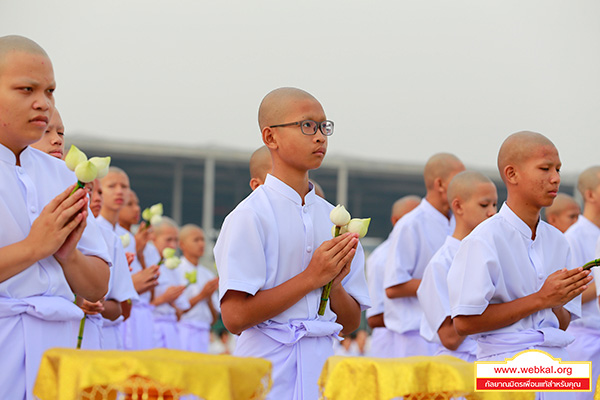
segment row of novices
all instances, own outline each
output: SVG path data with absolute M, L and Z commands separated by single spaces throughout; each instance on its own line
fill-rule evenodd
M 198 263 L 204 252 L 204 233 L 198 226 L 189 223 L 180 229 L 172 219 L 164 217 L 151 226 L 142 222 L 134 235 L 130 230 L 140 220 L 140 208 L 125 171 L 112 166 L 106 175 L 79 188 L 75 184 L 79 180 L 64 162 L 64 126 L 55 105 L 54 90 L 56 86 L 52 64 L 44 50 L 34 42 L 21 36 L 0 37 L 0 197 L 0 350 L 3 372 L 0 376 L 0 399 L 34 399 L 33 388 L 43 352 L 54 347 L 114 350 L 142 350 L 160 347 L 208 353 L 211 324 L 218 318 L 217 278 L 213 272 Z M 182 256 L 175 269 L 163 262 L 165 248 L 180 249 Z
M 56 156 L 60 154 L 52 125 L 60 125 L 54 106 L 54 74 L 49 57 L 34 41 L 18 36 L 0 37 L 0 173 L 2 177 L 0 212 L 0 349 L 5 367 L 0 378 L 0 398 L 33 399 L 32 388 L 43 351 L 51 347 L 73 347 L 78 326 L 85 309 L 84 348 L 101 336 L 106 348 L 138 349 L 181 346 L 182 341 L 202 344 L 196 333 L 204 334 L 220 308 L 226 329 L 239 336 L 234 355 L 260 357 L 271 360 L 273 385 L 268 399 L 318 399 L 318 376 L 337 339 L 358 329 L 362 311 L 370 308 L 369 323 L 374 327 L 372 345 L 374 355 L 391 357 L 450 354 L 469 360 L 502 360 L 526 349 L 540 349 L 564 360 L 586 360 L 598 358 L 598 345 L 593 345 L 600 319 L 592 277 L 578 266 L 592 258 L 600 231 L 599 170 L 584 171 L 578 184 L 585 201 L 583 214 L 565 235 L 540 219 L 540 211 L 552 204 L 559 190 L 561 161 L 555 145 L 541 133 L 521 132 L 507 136 L 498 153 L 498 168 L 509 195 L 496 214 L 497 189 L 486 176 L 466 169 L 457 156 L 437 153 L 425 164 L 425 199 L 402 199 L 391 235 L 369 258 L 366 283 L 364 253 L 355 232 L 332 237 L 331 204 L 316 194 L 317 188 L 309 179 L 309 171 L 320 167 L 335 127 L 316 98 L 297 88 L 278 88 L 265 95 L 260 105 L 258 119 L 264 147 L 252 157 L 271 161 L 267 168 L 251 167 L 253 192 L 226 217 L 214 250 L 219 279 L 206 272 L 190 295 L 183 295 L 189 288 L 180 273 L 197 267 L 203 248 L 201 231 L 192 225 L 179 230 L 168 218 L 149 230 L 142 224 L 135 235 L 129 232 L 140 212 L 125 171 L 114 169 L 100 181 L 94 181 L 89 210 L 87 192 L 81 188 L 73 193 L 75 177 Z M 177 238 L 188 265 L 178 273 L 158 266 L 162 248 L 176 247 Z M 322 287 L 331 282 L 331 291 L 324 313 L 319 313 Z M 198 304 L 204 304 L 198 320 L 186 318 Z M 131 239 L 126 249 L 117 237 L 124 235 Z M 569 395 L 549 393 L 563 399 Z
M 497 162 L 501 178 L 507 189 L 507 199 L 497 213 L 497 191 L 493 181 L 478 172 L 465 170 L 461 161 L 452 154 L 438 153 L 427 161 L 424 172 L 426 195 L 420 202 L 412 196 L 397 200 L 392 210 L 393 232 L 367 259 L 367 271 L 372 307 L 367 313 L 369 325 L 373 328 L 371 354 L 377 357 L 393 357 L 449 355 L 468 361 L 503 361 L 527 349 L 540 349 L 564 361 L 592 361 L 592 391 L 573 393 L 544 392 L 536 394 L 539 399 L 592 399 L 600 368 L 600 309 L 593 278 L 582 266 L 600 256 L 600 166 L 590 167 L 580 174 L 577 186 L 584 203 L 582 216 L 578 203 L 570 196 L 559 192 L 561 163 L 557 148 L 547 137 L 537 133 L 524 131 L 509 135 L 499 150 Z M 540 220 L 543 208 L 549 223 Z

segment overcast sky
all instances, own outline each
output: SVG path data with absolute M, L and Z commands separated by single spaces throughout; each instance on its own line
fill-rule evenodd
M 552 0 L 356 1 L 348 0 L 256 1 L 140 0 L 66 1 L 0 0 L 0 35 L 20 34 L 38 41 L 52 58 L 58 85 L 56 100 L 69 135 L 81 134 L 112 139 L 201 146 L 214 145 L 253 150 L 262 144 L 256 120 L 257 107 L 265 93 L 279 86 L 299 86 L 316 96 L 337 127 L 329 145 L 329 155 L 351 155 L 368 159 L 422 163 L 432 154 L 443 150 L 455 153 L 470 167 L 494 168 L 497 151 L 507 134 L 526 129 L 545 133 L 558 147 L 566 174 L 576 174 L 592 164 L 600 164 L 600 2 Z

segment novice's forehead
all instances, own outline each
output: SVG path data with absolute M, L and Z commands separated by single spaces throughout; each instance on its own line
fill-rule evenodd
M 545 136 L 535 132 L 523 131 L 514 134 L 508 137 L 502 145 L 498 154 L 498 166 L 501 173 L 507 165 L 519 165 L 534 158 L 553 158 L 558 157 L 558 151 L 552 142 Z
M 24 54 L 40 56 L 48 60 L 49 65 L 51 66 L 50 60 L 47 54 L 36 42 L 24 37 L 15 35 L 7 36 L 0 37 L 0 75 L 10 58 L 17 54 Z
M 307 92 L 296 88 L 287 87 L 274 90 L 265 96 L 260 105 L 258 118 L 260 128 L 262 129 L 267 126 L 288 122 L 295 122 L 293 121 L 282 121 L 291 113 L 303 113 L 317 109 L 324 115 L 323 108 L 316 98 Z

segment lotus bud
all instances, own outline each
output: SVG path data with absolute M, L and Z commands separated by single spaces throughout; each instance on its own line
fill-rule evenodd
M 353 218 L 348 224 L 347 229 L 348 232 L 355 233 L 359 235 L 359 238 L 363 238 L 367 233 L 371 218 L 361 219 L 357 218 Z
M 87 183 L 91 182 L 96 178 L 98 171 L 96 167 L 92 162 L 88 161 L 83 162 L 78 164 L 75 169 L 75 174 L 78 180 L 83 183 Z
M 96 167 L 98 171 L 97 177 L 95 178 L 100 179 L 101 179 L 108 174 L 110 164 L 111 160 L 111 157 L 107 156 L 108 157 L 93 157 L 88 160 L 93 163 Z
M 162 252 L 162 257 L 165 259 L 167 259 L 175 256 L 175 249 L 166 247 Z
M 147 221 L 150 221 L 151 217 L 152 219 L 152 214 L 150 210 L 150 208 L 147 208 L 143 210 L 142 214 L 142 218 Z
M 76 146 L 72 145 L 71 146 L 64 160 L 67 166 L 71 171 L 75 171 L 75 168 L 81 163 L 87 161 L 87 157 L 84 152 L 80 151 Z
M 188 284 L 195 284 L 197 281 L 197 271 L 195 270 L 190 271 L 185 273 L 185 277 L 188 282 Z
M 130 243 L 130 237 L 128 233 L 126 233 L 120 236 L 119 237 L 124 248 L 128 247 Z
M 341 227 L 349 223 L 351 218 L 350 213 L 346 210 L 344 206 L 338 204 L 330 213 L 330 219 L 332 223 L 336 226 L 340 226 Z
M 159 224 L 162 220 L 162 216 L 160 215 L 153 215 L 150 219 L 150 225 L 154 225 L 152 226 Z
M 171 270 L 177 268 L 181 262 L 180 258 L 175 256 L 169 258 L 167 258 L 164 263 L 166 268 L 171 269 Z
M 163 215 L 163 207 L 162 203 L 158 203 L 150 207 L 150 212 L 153 216 L 158 215 Z
M 343 225 L 345 226 L 340 227 L 340 233 L 338 234 L 342 235 L 343 235 L 343 234 L 348 232 L 348 225 Z

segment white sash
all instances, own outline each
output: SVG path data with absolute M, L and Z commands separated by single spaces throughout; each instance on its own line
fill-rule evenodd
M 315 320 L 310 321 L 303 320 L 282 324 L 272 322 L 260 324 L 244 331 L 238 340 L 234 355 L 241 356 L 262 357 L 270 360 L 273 364 L 273 386 L 267 398 L 274 400 L 286 399 L 295 400 L 313 400 L 319 397 L 317 381 L 325 361 L 329 356 L 333 355 L 333 339 L 340 340 L 338 335 L 343 326 L 334 322 Z

